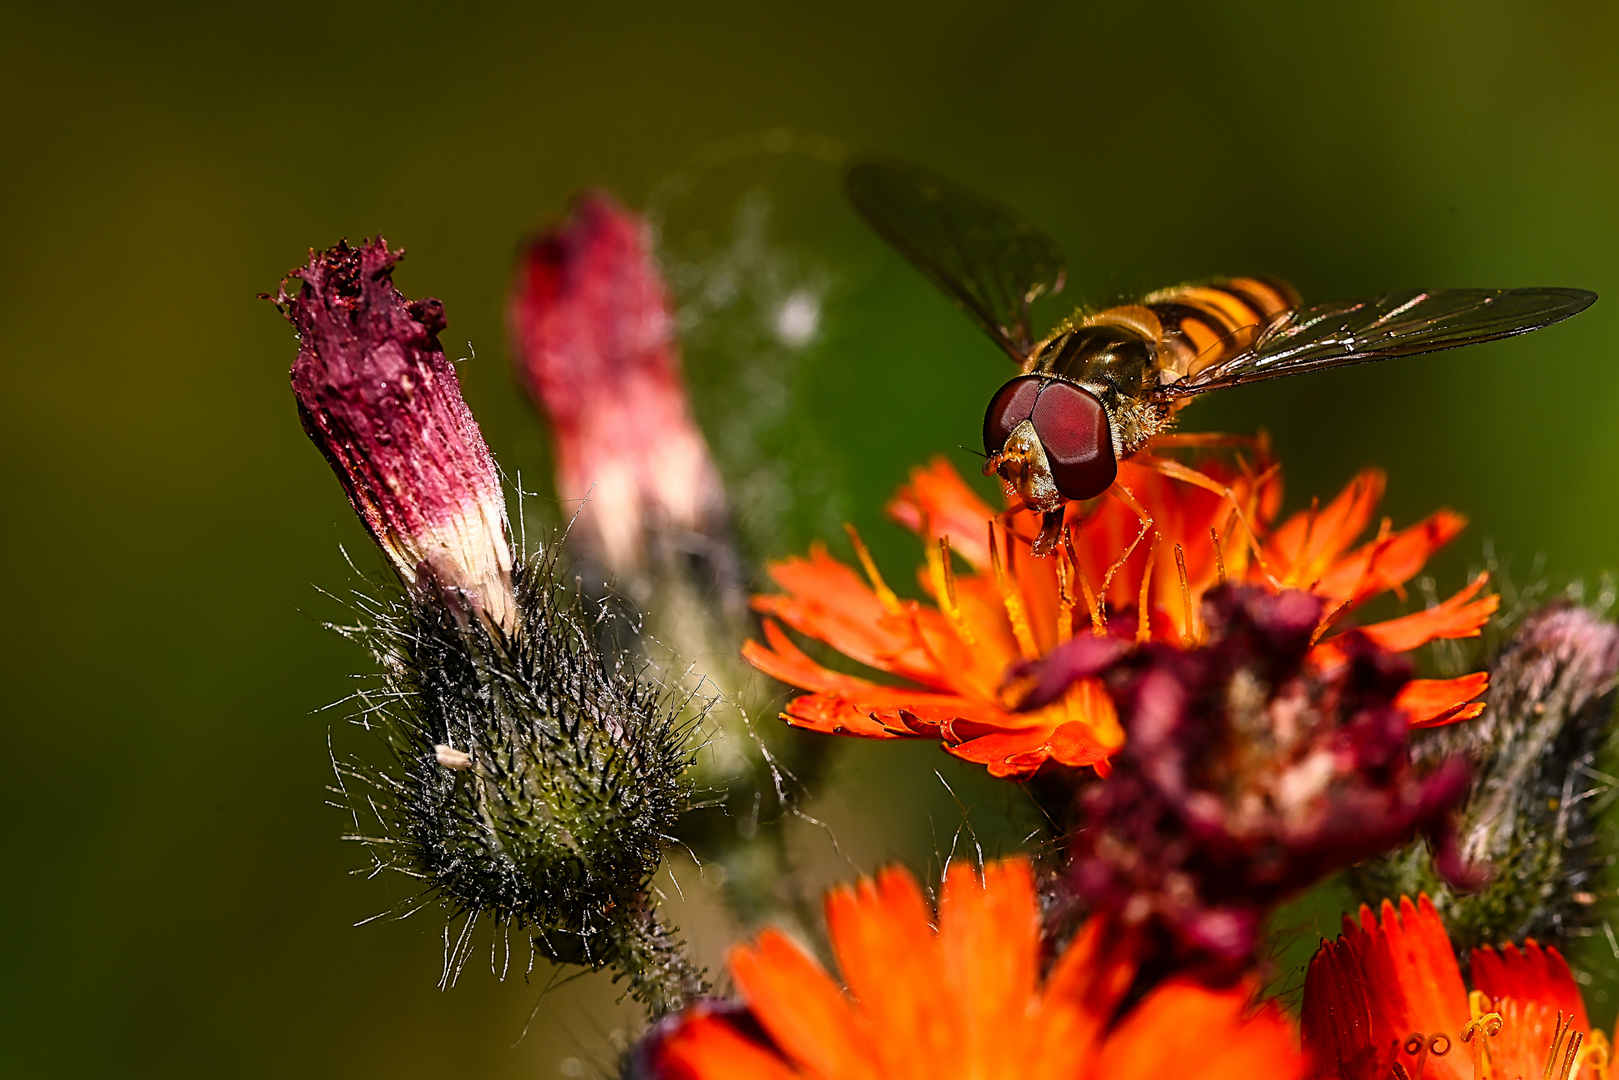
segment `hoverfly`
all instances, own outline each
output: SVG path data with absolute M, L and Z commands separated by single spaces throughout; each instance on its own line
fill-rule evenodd
M 1198 394 L 1259 380 L 1495 340 L 1546 327 L 1582 311 L 1597 298 L 1590 291 L 1568 288 L 1409 290 L 1354 302 L 1303 307 L 1291 287 L 1267 278 L 1238 278 L 1160 290 L 1135 303 L 1091 313 L 1078 309 L 1043 338 L 1035 338 L 1028 315 L 1031 302 L 1064 286 L 1064 257 L 1055 242 L 1013 210 L 914 165 L 864 157 L 846 170 L 846 191 L 857 210 L 877 232 L 937 285 L 1023 369 L 992 396 L 984 421 L 985 474 L 998 473 L 1009 496 L 1044 516 L 1035 554 L 1050 554 L 1060 536 L 1067 502 L 1091 499 L 1113 486 L 1119 461 L 1134 455 L 1171 425 L 1176 412 Z

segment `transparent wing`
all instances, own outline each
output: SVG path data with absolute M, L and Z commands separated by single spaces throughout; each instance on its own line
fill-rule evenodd
M 1399 292 L 1360 302 L 1319 305 L 1290 312 L 1252 333 L 1252 343 L 1161 389 L 1155 395 L 1162 400 L 1185 397 L 1217 389 L 1280 376 L 1474 344 L 1525 333 L 1557 323 L 1585 309 L 1597 298 L 1593 292 L 1568 288 L 1527 288 L 1500 290 L 1471 289 Z
M 1035 339 L 1029 320 L 1029 304 L 1040 295 L 1062 290 L 1065 270 L 1062 252 L 1048 236 L 1010 209 L 917 166 L 880 158 L 862 158 L 846 170 L 846 189 L 855 208 L 879 234 L 940 287 L 1016 360 L 1024 361 Z

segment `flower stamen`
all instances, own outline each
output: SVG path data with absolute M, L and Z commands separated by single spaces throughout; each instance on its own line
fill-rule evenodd
M 1223 585 L 1227 583 L 1227 574 L 1223 556 L 1222 546 L 1218 532 L 1213 525 L 1209 527 L 1209 534 L 1211 539 L 1217 575 L 1218 584 Z
M 1065 544 L 1059 545 L 1054 553 L 1054 557 L 1058 588 L 1058 614 L 1056 626 L 1056 641 L 1060 644 L 1070 640 L 1073 634 L 1074 611 L 1076 606 L 1073 591 L 1073 584 L 1067 548 L 1069 532 L 1065 523 L 1063 534 Z
M 989 525 L 989 551 L 994 577 L 1020 651 L 1025 659 L 1038 660 L 1041 655 L 1025 610 L 1022 597 L 1015 580 L 1009 582 L 1007 568 L 1003 567 L 1002 556 L 995 537 L 995 523 L 992 518 Z M 1005 553 L 1007 564 L 1011 559 L 1011 535 L 1010 530 L 1006 530 Z
M 1080 587 L 1082 596 L 1087 606 L 1092 624 L 1093 634 L 1098 637 L 1106 636 L 1106 618 L 1105 611 L 1092 590 L 1073 543 L 1072 530 L 1065 529 L 1064 543 L 1068 561 L 1072 565 Z
M 1192 602 L 1190 584 L 1183 547 L 1178 541 L 1174 546 L 1185 620 L 1182 635 L 1183 644 L 1190 648 L 1202 638 L 1197 626 L 1195 609 Z
M 894 614 L 900 614 L 902 606 L 896 594 L 887 586 L 866 546 L 852 523 L 845 523 L 844 527 L 859 560 L 875 593 L 885 609 Z
M 1254 528 L 1236 493 L 1228 486 L 1199 471 L 1172 460 L 1139 453 L 1133 460 L 1167 478 L 1180 481 L 1210 492 L 1231 502 L 1234 512 L 1245 528 L 1248 543 L 1260 569 L 1276 589 L 1287 587 L 1270 572 L 1258 543 L 1258 530 Z M 1261 478 L 1261 483 L 1278 467 L 1274 465 Z M 1256 498 L 1261 485 L 1256 484 L 1251 487 Z
M 926 549 L 929 578 L 941 610 L 949 621 L 953 630 L 965 645 L 974 646 L 977 642 L 959 606 L 949 535 L 940 535 L 936 546 Z
M 1143 575 L 1138 603 L 1138 624 L 1136 636 L 1136 643 L 1143 646 L 1151 640 L 1150 623 L 1150 591 L 1155 560 L 1159 548 L 1160 534 L 1155 532 L 1148 552 L 1146 564 Z

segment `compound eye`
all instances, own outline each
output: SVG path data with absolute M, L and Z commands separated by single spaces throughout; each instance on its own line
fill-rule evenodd
M 1040 392 L 1041 376 L 1025 375 L 1014 379 L 1004 385 L 993 397 L 986 413 L 983 433 L 986 454 L 992 455 L 1003 449 L 1013 430 L 1032 415 Z
M 1030 418 L 1044 451 L 1057 489 L 1066 498 L 1077 501 L 1093 498 L 1109 488 L 1116 478 L 1117 468 L 1108 416 L 1100 401 L 1086 390 L 1067 382 L 1051 381 L 1041 390 Z

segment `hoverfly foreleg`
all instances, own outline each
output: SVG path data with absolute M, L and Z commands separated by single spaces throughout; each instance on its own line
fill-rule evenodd
M 1281 584 L 1269 570 L 1259 543 L 1259 534 L 1249 517 L 1242 500 L 1230 486 L 1204 473 L 1176 461 L 1147 454 L 1138 454 L 1131 461 L 1156 472 L 1167 478 L 1196 486 L 1222 497 L 1231 504 L 1233 512 L 1246 533 L 1246 541 L 1261 571 L 1275 588 L 1281 588 Z
M 1112 490 L 1122 502 L 1136 514 L 1141 524 L 1140 530 L 1135 538 L 1121 555 L 1106 571 L 1098 594 L 1105 598 L 1108 594 L 1110 584 L 1116 574 L 1126 563 L 1154 526 L 1155 522 L 1151 515 L 1127 487 L 1122 484 L 1115 484 Z

